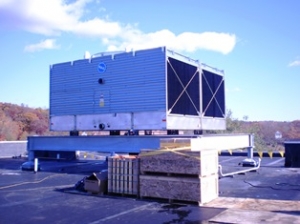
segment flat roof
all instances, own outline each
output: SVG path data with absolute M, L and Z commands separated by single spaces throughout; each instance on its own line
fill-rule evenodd
M 284 141 L 284 144 L 300 144 L 300 140 L 286 140 L 288 141 Z
M 171 204 L 166 201 L 149 200 L 119 195 L 95 195 L 88 193 L 76 191 L 73 186 L 88 174 L 106 168 L 104 161 L 98 160 L 92 160 L 72 162 L 54 161 L 39 161 L 43 171 L 35 173 L 31 171 L 21 171 L 20 166 L 26 159 L 0 159 L 0 215 L 2 223 L 39 223 L 43 222 L 62 223 L 171 223 L 256 223 L 264 222 L 283 223 L 299 223 L 300 207 L 300 168 L 284 168 L 284 157 L 263 157 L 260 169 L 256 172 L 249 172 L 245 174 L 236 175 L 219 179 L 219 197 L 212 201 L 200 207 L 192 203 L 175 203 Z M 246 157 L 240 156 L 219 156 L 219 163 L 222 167 L 223 174 L 248 168 L 237 165 Z

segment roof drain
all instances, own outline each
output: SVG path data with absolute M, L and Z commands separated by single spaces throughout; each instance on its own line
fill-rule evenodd
M 217 166 L 219 167 L 219 176 L 221 177 L 225 177 L 232 176 L 238 174 L 249 172 L 257 170 L 260 168 L 261 160 L 259 157 L 256 165 L 257 166 L 247 169 L 238 171 L 229 173 L 223 174 L 222 170 L 222 166 L 221 165 Z

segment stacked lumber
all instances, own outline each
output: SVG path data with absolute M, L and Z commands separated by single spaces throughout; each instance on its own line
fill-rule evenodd
M 143 197 L 159 198 L 171 200 L 175 200 L 197 202 L 201 205 L 210 201 L 218 197 L 218 152 L 215 150 L 202 150 L 197 152 L 193 152 L 189 150 L 179 150 L 173 149 L 171 150 L 143 151 L 140 154 L 140 196 Z
M 218 173 L 218 156 L 217 151 L 213 150 L 192 151 L 188 150 L 183 150 L 182 151 L 180 147 L 179 150 L 175 149 L 161 150 L 149 151 L 151 150 L 145 150 L 140 153 L 140 173 L 158 173 L 181 174 L 201 176 L 206 176 Z
M 116 156 L 114 157 L 108 158 L 108 193 L 115 193 L 125 195 L 134 195 L 138 196 L 140 194 L 138 193 L 139 187 L 139 160 L 137 157 L 133 156 Z

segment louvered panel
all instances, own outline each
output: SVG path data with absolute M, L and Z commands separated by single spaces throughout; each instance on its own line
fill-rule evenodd
M 121 112 L 131 112 L 147 110 L 153 111 L 164 110 L 166 101 L 165 98 L 165 54 L 160 48 L 135 52 L 123 53 L 112 56 L 106 56 L 89 59 L 78 60 L 71 63 L 61 63 L 52 66 L 50 81 L 50 111 L 51 115 L 68 115 L 97 114 Z M 98 71 L 99 63 L 105 63 L 107 69 L 102 73 Z M 99 84 L 99 79 L 105 80 L 103 85 Z M 104 100 L 104 105 L 100 106 L 100 100 Z

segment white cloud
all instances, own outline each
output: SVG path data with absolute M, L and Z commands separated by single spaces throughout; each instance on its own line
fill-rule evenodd
M 300 66 L 300 60 L 296 60 L 288 64 L 289 67 Z
M 162 46 L 168 46 L 174 50 L 190 52 L 194 52 L 201 49 L 214 51 L 226 54 L 230 53 L 233 49 L 236 43 L 236 36 L 232 34 L 221 33 L 211 32 L 197 33 L 185 32 L 180 34 L 176 36 L 175 34 L 168 30 L 164 30 L 158 31 L 154 33 L 146 33 L 146 34 L 139 32 L 136 29 L 136 32 L 129 31 L 124 34 L 122 42 L 114 48 L 120 49 L 129 48 L 136 49 L 140 49 L 149 47 Z
M 209 50 L 226 54 L 230 53 L 234 49 L 237 39 L 235 35 L 228 33 L 206 32 L 201 33 L 185 32 L 176 35 L 169 30 L 165 29 L 150 33 L 144 33 L 134 24 L 122 24 L 119 22 L 111 21 L 103 15 L 104 18 L 96 17 L 92 19 L 86 19 L 85 15 L 88 3 L 92 2 L 96 2 L 100 12 L 106 12 L 100 5 L 98 1 L 88 0 L 79 0 L 68 3 L 63 0 L 6 0 L 0 3 L 0 26 L 2 21 L 13 21 L 8 24 L 2 24 L 17 29 L 22 29 L 34 33 L 49 36 L 56 36 L 65 32 L 77 35 L 91 37 L 96 37 L 102 40 L 102 44 L 109 50 L 140 49 L 161 46 L 167 46 L 173 50 L 189 52 L 193 52 L 199 50 Z
M 25 46 L 24 51 L 29 52 L 33 52 L 40 51 L 46 49 L 58 49 L 59 47 L 60 46 L 56 45 L 56 40 L 54 39 L 47 39 L 45 40 L 44 40 L 38 43 Z
M 72 32 L 79 35 L 87 36 L 106 37 L 114 37 L 119 35 L 122 33 L 122 29 L 118 23 L 116 22 L 110 22 L 102 20 L 98 18 L 94 18 L 94 19 L 82 22 L 78 21 L 76 25 L 72 28 Z
M 15 0 L 6 1 L 6 4 L 0 4 L 0 20 L 5 21 L 10 21 L 9 26 L 21 29 L 34 33 L 46 35 L 56 35 L 63 31 L 70 31 L 78 22 L 78 20 L 82 17 L 84 10 L 84 6 L 91 0 L 78 0 L 73 3 L 66 4 L 64 0 L 21 0 L 23 1 Z

